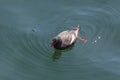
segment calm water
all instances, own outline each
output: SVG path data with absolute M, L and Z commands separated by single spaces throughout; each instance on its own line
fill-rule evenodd
M 30 1 L 24 0 L 0 0 L 0 80 L 120 80 L 120 0 L 28 0 Z M 88 43 L 84 44 L 78 40 L 74 46 L 66 50 L 62 51 L 58 51 L 53 49 L 50 45 L 51 39 L 55 36 L 60 32 L 64 30 L 71 28 L 76 25 L 80 25 L 82 30 L 78 33 L 84 38 L 88 39 Z

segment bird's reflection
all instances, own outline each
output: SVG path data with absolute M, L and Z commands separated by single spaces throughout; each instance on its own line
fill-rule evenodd
M 74 45 L 73 45 L 68 48 L 64 50 L 62 50 L 54 49 L 54 52 L 52 56 L 52 60 L 55 61 L 61 57 L 64 52 L 68 52 L 68 51 L 72 50 L 72 49 Z

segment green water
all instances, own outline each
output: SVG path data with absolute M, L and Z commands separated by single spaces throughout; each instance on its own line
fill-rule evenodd
M 0 80 L 120 80 L 120 0 L 0 0 Z M 74 25 L 80 25 L 82 30 L 78 33 L 89 41 L 85 44 L 78 40 L 75 45 L 68 49 L 63 51 L 54 50 L 50 45 L 51 40 L 55 36 L 60 32 L 67 29 L 71 29 Z

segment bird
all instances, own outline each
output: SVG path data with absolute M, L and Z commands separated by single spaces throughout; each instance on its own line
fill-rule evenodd
M 82 38 L 77 34 L 79 34 L 80 26 L 78 25 L 79 26 L 75 26 L 71 29 L 60 32 L 59 34 L 52 39 L 51 46 L 55 48 L 56 49 L 63 50 L 75 44 L 77 39 L 81 40 L 81 41 L 85 43 L 88 41 L 86 39 Z

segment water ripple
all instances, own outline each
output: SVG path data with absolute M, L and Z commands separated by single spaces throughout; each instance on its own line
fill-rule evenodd
M 91 52 L 93 52 L 97 50 L 104 50 L 110 47 L 108 46 L 113 44 L 115 44 L 111 42 L 113 41 L 115 37 L 116 39 L 115 35 L 117 35 L 116 30 L 117 32 L 117 28 L 115 28 L 116 24 L 116 18 L 119 19 L 119 14 L 118 14 L 119 12 L 113 8 L 112 8 L 108 6 L 104 6 L 100 8 L 90 7 L 83 7 L 79 9 L 77 8 L 78 9 L 74 8 L 74 9 L 69 8 L 65 10 L 72 13 L 70 13 L 65 15 L 64 15 L 65 17 L 63 19 L 64 22 L 60 24 L 64 24 L 65 25 L 61 25 L 61 27 L 64 31 L 64 28 L 68 27 L 69 30 L 69 26 L 72 27 L 70 26 L 78 24 L 81 25 L 81 33 L 80 31 L 81 36 L 85 37 L 87 38 L 89 42 L 87 43 L 89 43 L 86 48 L 89 50 L 91 49 L 90 53 Z M 68 69 L 66 68 L 71 69 L 74 68 L 78 66 L 79 67 L 80 65 L 78 61 L 77 63 L 76 61 L 77 60 L 72 60 L 74 61 L 73 62 L 67 62 L 74 56 L 70 54 L 71 55 L 68 55 L 64 57 L 61 58 L 64 60 L 68 59 L 68 61 L 61 62 L 64 66 L 65 69 Z M 101 52 L 96 52 L 100 55 Z M 78 53 L 80 51 L 81 53 L 81 51 L 77 49 Z M 88 48 L 89 45 L 89 47 L 91 46 L 92 48 Z M 61 18 L 63 15 L 60 15 Z M 89 52 L 87 51 L 82 51 L 85 52 Z M 74 62 L 75 61 L 76 63 L 74 64 L 73 64 Z M 72 66 L 69 68 L 68 67 L 68 66 Z M 89 55 L 91 54 L 87 55 L 87 56 L 91 56 Z M 89 62 L 90 63 L 85 63 L 87 64 L 91 63 Z M 69 53 L 71 53 L 70 51 Z M 59 17 L 58 18 L 59 20 Z
M 7 65 L 13 73 L 20 76 L 20 77 L 31 78 L 39 77 L 39 75 L 46 77 L 46 73 L 48 72 L 47 76 L 51 76 L 55 77 L 56 76 L 50 73 L 52 73 L 56 74 L 56 72 L 60 74 L 64 73 L 75 72 L 80 73 L 86 71 L 85 75 L 90 73 L 86 73 L 90 72 L 96 68 L 100 68 L 104 70 L 120 74 L 119 67 L 115 66 L 120 66 L 119 53 L 120 52 L 119 47 L 120 36 L 119 35 L 119 22 L 120 18 L 119 11 L 118 11 L 114 8 L 107 5 L 106 5 L 99 7 L 95 5 L 91 5 L 85 6 L 81 5 L 80 7 L 76 6 L 66 6 L 59 8 L 56 12 L 56 8 L 54 14 L 56 15 L 50 14 L 48 9 L 49 18 L 44 19 L 44 21 L 41 20 L 41 24 L 37 26 L 37 27 L 33 25 L 25 27 L 22 30 L 21 27 L 6 26 L 0 25 L 0 35 L 1 37 L 0 42 L 2 46 L 0 46 L 0 53 L 1 57 L 0 59 L 3 63 L 1 64 Z M 53 37 L 57 35 L 60 32 L 64 30 L 72 28 L 75 25 L 80 25 L 81 29 L 79 33 L 84 38 L 88 39 L 88 43 L 85 44 L 78 41 L 77 41 L 75 45 L 69 49 L 64 51 L 58 51 L 54 49 L 50 46 L 50 43 Z M 34 24 L 38 24 L 35 21 L 39 21 L 34 19 Z M 26 15 L 26 20 L 29 19 Z M 21 16 L 20 19 L 22 19 Z M 52 59 L 54 58 L 55 60 Z

